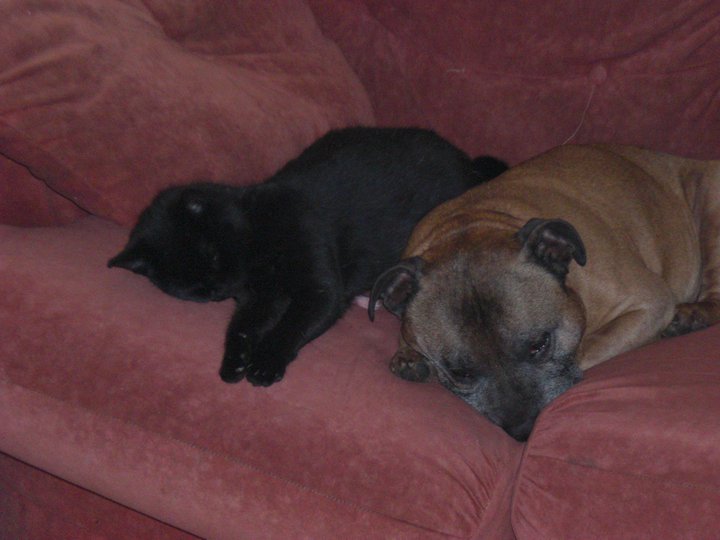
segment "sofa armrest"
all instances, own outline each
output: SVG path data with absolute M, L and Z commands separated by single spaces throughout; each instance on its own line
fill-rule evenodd
M 550 538 L 710 538 L 720 529 L 720 398 L 720 329 L 719 325 L 704 331 L 662 341 L 623 355 L 589 370 L 584 381 L 557 399 L 541 415 L 529 440 L 515 491 L 513 507 L 513 528 L 519 539 Z

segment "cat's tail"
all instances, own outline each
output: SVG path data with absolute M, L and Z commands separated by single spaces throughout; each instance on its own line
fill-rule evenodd
M 472 160 L 473 171 L 476 176 L 479 183 L 495 178 L 504 172 L 509 168 L 506 162 L 492 156 L 484 155 L 476 158 Z

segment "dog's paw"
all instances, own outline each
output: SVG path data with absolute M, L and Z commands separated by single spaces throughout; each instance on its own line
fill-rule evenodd
M 688 303 L 684 304 L 680 304 L 673 319 L 666 329 L 660 335 L 665 338 L 678 336 L 706 328 L 710 325 L 707 314 L 702 304 L 696 303 Z
M 407 356 L 398 351 L 390 362 L 390 369 L 394 374 L 403 379 L 413 382 L 424 382 L 428 380 L 431 374 L 430 369 L 426 361 L 412 356 Z
M 242 380 L 245 376 L 247 368 L 251 363 L 252 354 L 250 338 L 245 334 L 241 334 L 227 344 L 221 367 L 219 373 L 221 379 L 227 383 L 236 383 Z

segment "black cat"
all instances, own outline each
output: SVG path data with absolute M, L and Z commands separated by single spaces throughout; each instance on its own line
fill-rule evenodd
M 178 298 L 203 302 L 234 298 L 238 304 L 228 327 L 220 376 L 225 382 L 236 382 L 245 377 L 254 385 L 269 385 L 281 379 L 301 347 L 328 329 L 346 310 L 355 296 L 370 289 L 379 274 L 398 260 L 414 225 L 431 209 L 484 180 L 497 176 L 507 168 L 503 162 L 488 156 L 471 161 L 467 155 L 431 131 L 419 129 L 359 128 L 330 131 L 262 184 L 246 187 L 201 182 L 162 190 L 141 215 L 124 250 L 109 261 L 108 266 L 122 267 L 147 277 L 163 291 Z

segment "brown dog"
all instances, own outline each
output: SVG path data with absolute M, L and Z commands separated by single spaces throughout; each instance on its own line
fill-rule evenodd
M 432 211 L 415 228 L 402 262 L 387 271 L 375 282 L 368 309 L 372 320 L 376 301 L 381 300 L 386 308 L 402 318 L 402 339 L 390 366 L 396 374 L 411 380 L 425 380 L 433 373 L 445 385 L 517 439 L 526 439 L 541 408 L 580 379 L 582 370 L 663 336 L 679 335 L 720 321 L 720 161 L 695 161 L 631 147 L 613 146 L 562 146 L 526 162 Z

